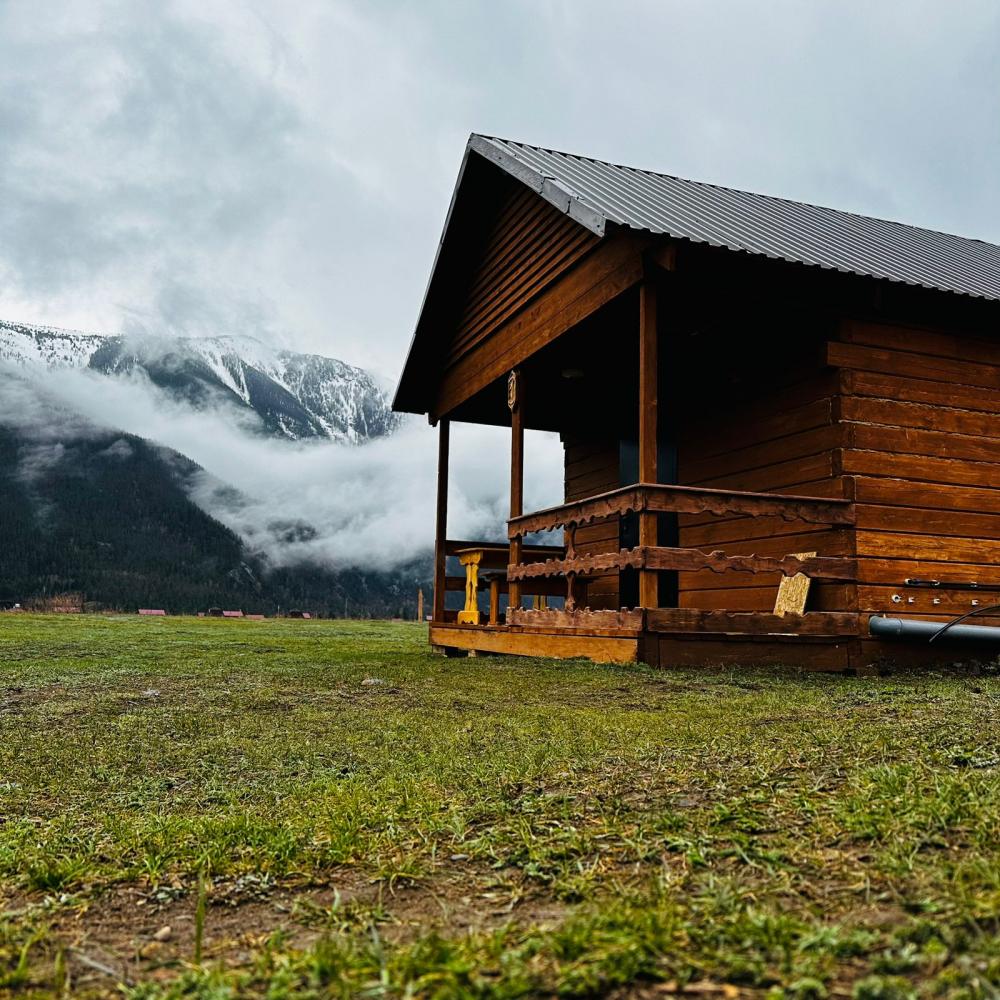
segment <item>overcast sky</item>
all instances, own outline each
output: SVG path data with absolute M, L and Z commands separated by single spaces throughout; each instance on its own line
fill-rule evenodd
M 140 327 L 191 334 L 252 333 L 399 375 L 468 133 L 478 131 L 715 182 L 808 200 L 1000 242 L 1000 5 L 994 1 L 715 0 L 493 0 L 481 2 L 293 0 L 226 2 L 0 0 L 0 317 L 108 332 Z

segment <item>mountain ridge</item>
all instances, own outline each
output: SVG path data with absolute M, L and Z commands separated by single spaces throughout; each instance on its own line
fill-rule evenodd
M 130 336 L 106 335 L 0 320 L 0 361 L 26 368 L 88 368 L 110 377 L 141 374 L 163 390 L 195 406 L 205 407 L 226 403 L 257 415 L 264 433 L 292 440 L 318 438 L 356 445 L 389 434 L 399 425 L 399 417 L 392 412 L 388 394 L 374 374 L 338 359 L 272 347 L 249 335 L 227 335 L 205 338 L 136 335 Z

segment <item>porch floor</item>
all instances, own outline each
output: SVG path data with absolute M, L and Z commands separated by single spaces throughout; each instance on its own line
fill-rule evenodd
M 784 616 L 672 609 L 668 610 L 568 613 L 556 611 L 518 612 L 515 624 L 475 625 L 435 621 L 430 628 L 430 641 L 436 648 L 474 653 L 589 659 L 599 662 L 642 662 L 654 666 L 734 664 L 788 664 L 811 670 L 840 671 L 856 669 L 861 651 L 858 615 L 823 613 Z

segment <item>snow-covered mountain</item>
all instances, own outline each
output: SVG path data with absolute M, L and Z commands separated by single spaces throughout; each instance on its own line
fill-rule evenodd
M 332 358 L 275 349 L 249 336 L 204 338 L 108 336 L 0 321 L 0 361 L 27 367 L 86 367 L 111 377 L 140 372 L 161 388 L 199 407 L 228 403 L 256 414 L 267 432 L 288 439 L 321 438 L 358 444 L 389 433 L 397 426 L 398 418 L 391 411 L 388 395 L 371 373 Z
M 95 350 L 107 339 L 100 335 L 49 327 L 15 323 L 0 320 L 0 360 L 24 366 L 34 364 L 50 366 L 85 367 Z

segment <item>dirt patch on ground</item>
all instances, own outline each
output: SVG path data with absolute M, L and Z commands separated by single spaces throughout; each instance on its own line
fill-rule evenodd
M 373 925 L 387 942 L 404 942 L 438 927 L 452 935 L 495 928 L 512 921 L 532 925 L 556 923 L 566 915 L 565 904 L 522 892 L 493 874 L 455 869 L 419 882 L 386 883 L 345 869 L 323 885 L 280 882 L 254 876 L 215 882 L 205 888 L 201 962 L 233 968 L 248 965 L 270 936 L 281 933 L 283 949 L 306 949 L 324 935 L 339 931 L 363 932 Z M 86 897 L 58 902 L 37 894 L 18 896 L 0 907 L 0 912 L 46 925 L 44 948 L 54 969 L 59 951 L 74 988 L 171 979 L 196 959 L 198 886 L 177 884 L 169 886 L 114 886 Z

